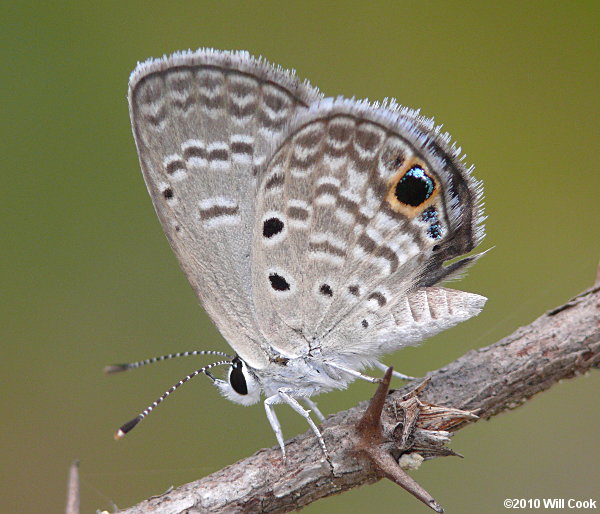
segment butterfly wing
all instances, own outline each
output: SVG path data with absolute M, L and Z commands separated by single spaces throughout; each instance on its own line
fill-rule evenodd
M 233 348 L 250 366 L 259 369 L 268 363 L 267 346 L 258 329 L 252 300 L 251 249 L 257 183 L 261 181 L 265 166 L 296 115 L 322 96 L 307 83 L 300 83 L 293 74 L 254 58 L 245 52 L 220 52 L 212 50 L 198 50 L 140 63 L 131 75 L 129 89 L 130 117 L 143 175 L 159 219 L 182 268 L 205 309 Z
M 283 140 L 266 171 L 258 193 L 253 261 L 253 281 L 260 328 L 271 333 L 271 344 L 285 354 L 296 355 L 319 349 L 323 356 L 343 359 L 345 355 L 367 362 L 377 356 L 434 333 L 476 314 L 482 307 L 483 297 L 430 287 L 465 266 L 473 256 L 446 267 L 444 262 L 469 252 L 482 240 L 481 187 L 461 162 L 460 153 L 429 119 L 395 105 L 383 107 L 342 99 L 326 99 L 316 103 L 298 119 L 291 133 Z M 429 325 L 424 312 L 429 312 Z

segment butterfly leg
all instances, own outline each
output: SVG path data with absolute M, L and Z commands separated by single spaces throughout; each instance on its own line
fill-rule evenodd
M 331 361 L 326 361 L 326 364 L 331 367 L 342 371 L 348 374 L 369 382 L 374 383 L 381 383 L 382 379 L 378 378 L 371 377 L 353 369 L 340 365 L 336 363 L 332 363 Z
M 294 391 L 288 388 L 279 388 L 278 393 L 279 397 L 299 414 L 305 418 L 313 432 L 317 436 L 319 443 L 327 461 L 331 463 L 327 449 L 322 436 L 318 428 L 312 419 L 308 410 L 304 409 L 301 405 L 293 396 Z M 303 395 L 302 399 L 307 399 Z
M 275 404 L 281 403 L 281 397 L 277 394 L 265 399 L 264 404 L 267 417 L 272 428 L 275 434 L 282 453 L 282 457 L 285 464 L 286 459 L 286 455 L 284 441 L 280 423 L 274 411 L 273 406 Z
M 310 414 L 294 397 L 294 390 L 287 388 L 280 388 L 277 394 L 267 398 L 264 402 L 267 417 L 276 436 L 278 442 L 285 462 L 286 457 L 285 448 L 281 426 L 278 419 L 275 414 L 273 407 L 274 404 L 285 403 L 291 407 L 298 413 L 306 419 L 313 432 L 317 437 L 322 450 L 329 463 L 329 455 L 320 431 L 310 416 Z M 314 402 L 308 400 L 315 406 Z M 307 398 L 303 396 L 305 402 Z
M 399 372 L 393 371 L 392 374 L 395 377 L 404 380 L 414 380 L 416 377 L 409 376 Z M 378 361 L 375 363 L 375 367 L 385 372 L 389 368 L 386 365 Z
M 321 422 L 325 421 L 325 417 L 317 406 L 315 402 L 313 402 L 310 398 L 306 397 L 305 397 L 301 399 L 303 400 L 303 401 L 310 410 L 318 417 Z

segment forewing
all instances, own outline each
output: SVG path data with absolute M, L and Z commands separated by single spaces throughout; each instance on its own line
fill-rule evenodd
M 258 329 L 252 299 L 251 248 L 257 184 L 261 181 L 265 166 L 281 139 L 287 135 L 289 124 L 297 112 L 305 110 L 310 103 L 320 98 L 319 92 L 306 83 L 300 83 L 293 74 L 254 58 L 245 52 L 220 52 L 212 50 L 200 50 L 196 52 L 179 53 L 168 57 L 139 64 L 130 77 L 129 94 L 130 116 L 144 178 L 163 228 L 183 270 L 206 310 L 235 351 L 252 367 L 263 368 L 268 361 L 266 344 Z

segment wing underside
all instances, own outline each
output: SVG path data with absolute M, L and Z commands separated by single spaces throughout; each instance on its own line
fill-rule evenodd
M 265 165 L 296 114 L 321 97 L 318 91 L 306 83 L 301 83 L 290 73 L 253 58 L 244 52 L 223 52 L 199 50 L 141 63 L 131 75 L 129 92 L 130 116 L 144 178 L 163 228 L 183 270 L 206 310 L 230 345 L 252 366 L 259 369 L 266 365 L 268 357 L 267 346 L 260 334 L 254 314 L 251 274 L 251 251 L 256 189 L 261 180 Z

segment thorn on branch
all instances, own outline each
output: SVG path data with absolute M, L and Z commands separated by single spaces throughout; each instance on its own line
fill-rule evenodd
M 459 455 L 445 446 L 452 436 L 448 430 L 468 420 L 479 419 L 474 413 L 457 409 L 438 406 L 420 401 L 418 395 L 428 386 L 429 378 L 424 381 L 414 389 L 402 397 L 402 400 L 386 407 L 385 403 L 393 370 L 389 367 L 382 381 L 370 402 L 368 408 L 356 426 L 357 440 L 355 447 L 356 451 L 366 457 L 378 473 L 396 483 L 437 512 L 443 512 L 442 508 L 431 495 L 410 476 L 403 468 L 416 469 L 423 460 L 436 456 Z
M 75 460 L 70 465 L 68 482 L 66 514 L 79 514 L 80 510 L 80 491 L 79 468 L 79 461 Z

